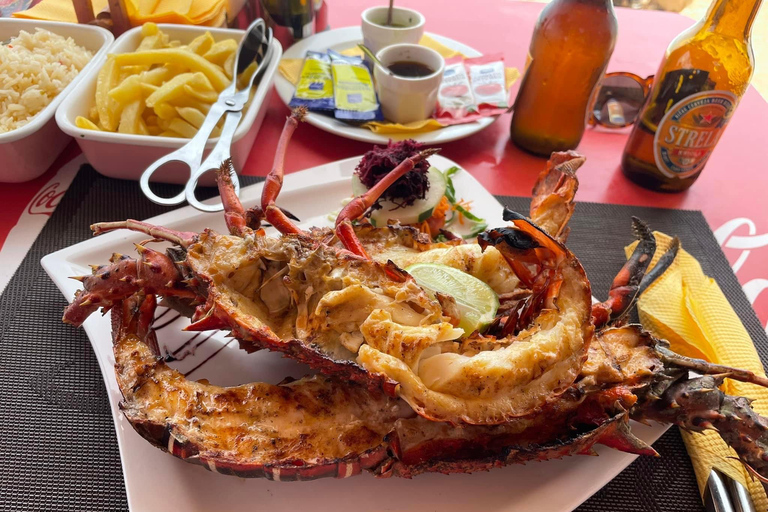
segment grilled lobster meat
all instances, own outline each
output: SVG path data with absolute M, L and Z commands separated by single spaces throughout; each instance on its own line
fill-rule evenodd
M 246 350 L 268 349 L 279 351 L 318 370 L 384 390 L 388 395 L 404 399 L 419 415 L 432 420 L 471 424 L 498 424 L 529 413 L 557 398 L 578 376 L 592 333 L 590 284 L 578 259 L 564 246 L 522 216 L 508 217 L 513 225 L 485 233 L 473 251 L 480 255 L 484 247 L 493 246 L 516 276 L 507 288 L 514 290 L 522 284 L 532 295 L 515 317 L 526 323 L 512 322 L 523 329 L 505 329 L 496 338 L 457 330 L 456 305 L 451 297 L 436 297 L 394 264 L 372 260 L 357 236 L 351 221 L 362 216 L 388 187 L 432 151 L 428 150 L 407 159 L 363 195 L 346 204 L 336 221 L 336 241 L 327 242 L 295 225 L 274 203 L 282 182 L 282 163 L 287 140 L 301 115 L 289 117 L 273 170 L 264 185 L 261 206 L 264 218 L 281 232 L 280 237 L 267 237 L 249 227 L 244 209 L 232 189 L 227 166 L 219 172 L 219 185 L 230 235 L 223 235 L 207 229 L 201 233 L 183 233 L 133 220 L 95 224 L 95 234 L 121 228 L 135 230 L 178 245 L 173 260 L 142 246 L 141 253 L 151 276 L 126 276 L 111 265 L 84 279 L 85 289 L 65 312 L 65 320 L 77 324 L 98 304 L 108 308 L 131 285 L 148 293 L 172 291 L 194 292 L 198 305 L 188 330 L 230 329 Z
M 629 415 L 702 428 L 717 426 L 744 461 L 765 477 L 763 419 L 751 412 L 743 399 L 718 394 L 712 386 L 725 376 L 766 385 L 764 377 L 679 357 L 635 326 L 604 328 L 608 323 L 621 321 L 639 293 L 666 267 L 661 263 L 645 274 L 656 245 L 650 230 L 636 219 L 634 227 L 641 242 L 614 281 L 607 302 L 592 306 L 590 284 L 577 258 L 563 244 L 577 182 L 573 173 L 584 160 L 577 154 L 555 154 L 538 183 L 531 214 L 548 226 L 550 234 L 518 213 L 506 211 L 503 218 L 512 224 L 482 233 L 475 244 L 435 244 L 398 225 L 375 229 L 362 222 L 353 225 L 391 184 L 429 154 L 425 152 L 407 159 L 369 191 L 343 208 L 334 230 L 301 230 L 276 203 L 282 182 L 284 153 L 301 114 L 289 118 L 259 207 L 245 211 L 233 191 L 226 163 L 218 176 L 229 234 L 179 232 L 133 220 L 94 224 L 94 233 L 127 228 L 175 244 L 165 255 L 140 244 L 138 261 L 117 254 L 110 265 L 95 268 L 93 275 L 80 278 L 85 286 L 65 312 L 64 320 L 79 326 L 95 309 L 112 310 L 117 379 L 123 393 L 125 415 L 142 436 L 179 457 L 225 473 L 281 479 L 308 479 L 323 476 L 349 476 L 367 469 L 381 476 L 410 476 L 426 471 L 457 472 L 589 452 L 596 442 L 634 453 L 655 453 L 631 435 L 627 425 Z M 161 360 L 151 325 L 157 295 L 192 314 L 191 330 L 229 330 L 246 350 L 273 349 L 319 369 L 323 375 L 273 386 L 259 383 L 227 388 L 187 380 Z M 498 317 L 484 335 L 459 330 L 454 298 L 423 290 L 402 267 L 414 261 L 440 262 L 460 268 L 489 284 L 503 299 Z M 267 220 L 281 232 L 279 237 L 266 237 L 260 223 Z M 689 379 L 689 368 L 710 376 Z M 661 260 L 669 265 L 675 255 L 667 254 Z
M 244 477 L 264 477 L 275 480 L 308 480 L 323 477 L 347 478 L 367 470 L 379 476 L 411 477 L 424 472 L 469 472 L 534 460 L 554 459 L 569 455 L 591 453 L 596 443 L 631 453 L 655 456 L 654 450 L 632 435 L 627 422 L 630 416 L 639 420 L 652 419 L 697 431 L 716 427 L 744 461 L 764 476 L 768 470 L 762 457 L 768 444 L 766 419 L 755 415 L 743 398 L 728 396 L 711 386 L 726 377 L 765 384 L 764 380 L 749 373 L 679 356 L 635 325 L 606 329 L 597 334 L 577 381 L 558 399 L 535 413 L 492 426 L 452 426 L 447 423 L 430 421 L 414 414 L 406 404 L 377 390 L 319 375 L 277 385 L 257 383 L 225 388 L 189 380 L 166 365 L 159 353 L 151 327 L 156 297 L 139 293 L 117 305 L 112 311 L 117 380 L 124 397 L 120 408 L 140 435 L 156 446 L 184 460 L 205 466 L 212 471 Z M 710 375 L 689 379 L 689 369 Z

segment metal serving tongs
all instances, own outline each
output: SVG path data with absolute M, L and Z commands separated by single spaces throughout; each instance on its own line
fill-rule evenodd
M 248 28 L 239 46 L 235 60 L 232 83 L 220 93 L 217 102 L 212 105 L 203 123 L 195 136 L 184 146 L 159 159 L 146 169 L 140 179 L 140 186 L 144 194 L 154 203 L 164 205 L 173 205 L 182 204 L 185 200 L 196 209 L 207 212 L 213 212 L 224 210 L 221 202 L 210 205 L 201 203 L 195 196 L 198 181 L 202 175 L 209 171 L 218 169 L 224 161 L 230 157 L 230 148 L 235 131 L 242 117 L 242 112 L 247 101 L 255 79 L 262 74 L 271 57 L 272 28 L 267 28 L 263 19 L 257 19 Z M 183 191 L 171 198 L 158 197 L 150 188 L 150 179 L 154 172 L 169 162 L 179 162 L 187 165 L 190 169 L 190 177 Z M 207 141 L 222 116 L 226 117 L 218 141 L 205 160 L 201 163 Z M 238 90 L 238 78 L 254 61 L 257 67 L 250 77 L 247 86 Z M 237 195 L 240 191 L 240 185 L 236 174 L 233 170 L 231 175 Z

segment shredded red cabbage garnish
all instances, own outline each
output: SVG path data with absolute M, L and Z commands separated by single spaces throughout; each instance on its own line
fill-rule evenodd
M 370 189 L 401 162 L 419 152 L 425 146 L 413 140 L 409 139 L 397 142 L 389 141 L 386 148 L 377 146 L 366 153 L 357 166 L 355 172 L 365 186 Z M 430 186 L 427 172 L 431 164 L 425 160 L 416 165 L 413 169 L 400 178 L 382 195 L 382 199 L 387 199 L 401 207 L 409 206 L 419 199 L 424 199 Z M 372 206 L 372 210 L 381 208 L 378 202 Z

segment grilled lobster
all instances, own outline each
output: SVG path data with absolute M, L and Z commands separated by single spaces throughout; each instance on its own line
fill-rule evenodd
M 182 233 L 132 220 L 95 224 L 92 229 L 97 234 L 116 229 L 131 229 L 177 245 L 172 258 L 140 245 L 141 263 L 118 258 L 83 281 L 85 289 L 67 310 L 64 319 L 77 325 L 97 307 L 107 308 L 131 290 L 200 301 L 188 330 L 226 329 L 232 331 L 244 348 L 277 350 L 318 370 L 384 390 L 388 395 L 404 399 L 419 414 L 429 420 L 471 424 L 497 424 L 532 412 L 565 391 L 578 376 L 592 333 L 590 284 L 578 259 L 564 246 L 522 216 L 507 215 L 512 225 L 482 234 L 466 255 L 498 253 L 511 279 L 505 288 L 515 290 L 521 282 L 530 293 L 497 338 L 459 330 L 454 298 L 433 295 L 394 263 L 372 260 L 350 221 L 363 215 L 389 185 L 434 151 L 429 149 L 405 160 L 362 197 L 355 198 L 343 208 L 336 222 L 335 239 L 328 240 L 327 233 L 301 231 L 275 203 L 282 181 L 282 163 L 287 141 L 300 115 L 289 117 L 274 167 L 264 184 L 261 206 L 250 218 L 263 218 L 282 232 L 280 237 L 269 237 L 253 224 L 234 192 L 226 166 L 219 173 L 219 185 L 230 235 L 223 235 L 207 229 L 200 233 Z
M 165 255 L 139 243 L 139 260 L 120 255 L 82 279 L 84 288 L 65 312 L 64 320 L 79 326 L 96 309 L 112 310 L 117 379 L 125 399 L 121 408 L 140 435 L 177 456 L 220 472 L 285 480 L 354 475 L 366 469 L 382 476 L 410 476 L 426 471 L 470 471 L 534 459 L 541 460 L 590 451 L 596 442 L 634 453 L 653 454 L 653 450 L 632 436 L 626 423 L 629 417 L 656 419 L 698 429 L 716 426 L 748 465 L 766 476 L 764 453 L 766 420 L 754 414 L 742 398 L 724 396 L 714 386 L 725 376 L 766 385 L 766 379 L 745 372 L 681 358 L 635 326 L 606 328 L 627 313 L 637 295 L 665 266 L 663 262 L 644 274 L 656 247 L 651 231 L 637 220 L 634 224 L 640 243 L 614 282 L 607 302 L 592 306 L 590 284 L 577 258 L 563 245 L 577 182 L 573 173 L 584 159 L 576 154 L 556 154 L 538 181 L 531 214 L 546 225 L 555 238 L 521 215 L 506 210 L 504 219 L 513 224 L 481 233 L 476 244 L 434 243 L 399 225 L 376 229 L 358 220 L 385 189 L 428 153 L 407 159 L 365 195 L 350 202 L 340 215 L 335 230 L 301 230 L 275 202 L 282 182 L 282 163 L 287 143 L 300 115 L 288 119 L 259 207 L 246 211 L 233 192 L 226 164 L 218 176 L 229 234 L 180 232 L 131 220 L 93 225 L 95 234 L 125 227 L 176 244 Z M 322 375 L 274 386 L 260 383 L 227 388 L 187 380 L 162 362 L 151 326 L 157 295 L 193 316 L 189 330 L 229 330 L 246 350 L 274 349 L 321 371 Z M 413 260 L 438 262 L 456 266 L 487 282 L 502 296 L 499 316 L 484 335 L 459 330 L 454 298 L 423 290 L 401 267 Z M 279 237 L 265 237 L 261 222 L 268 221 L 282 233 Z M 689 379 L 689 368 L 710 376 Z
M 640 455 L 655 455 L 655 451 L 630 433 L 628 418 L 672 423 L 696 432 L 715 427 L 743 460 L 762 475 L 768 474 L 764 453 L 768 445 L 768 421 L 751 411 L 745 398 L 725 395 L 716 386 L 727 377 L 766 385 L 764 380 L 749 373 L 679 356 L 635 325 L 602 330 L 590 346 L 589 356 L 576 382 L 557 399 L 535 413 L 492 426 L 452 426 L 447 423 L 430 421 L 413 413 L 408 406 L 378 390 L 320 375 L 275 385 L 257 383 L 225 388 L 189 380 L 165 364 L 151 328 L 156 297 L 140 293 L 119 303 L 112 311 L 117 380 L 124 397 L 121 409 L 136 431 L 151 443 L 181 459 L 205 466 L 212 471 L 243 477 L 263 477 L 275 480 L 308 480 L 323 477 L 346 478 L 366 470 L 383 477 L 410 477 L 425 472 L 469 472 L 534 460 L 547 460 L 575 454 L 589 454 L 596 443 Z M 689 378 L 690 370 L 702 373 L 703 377 Z

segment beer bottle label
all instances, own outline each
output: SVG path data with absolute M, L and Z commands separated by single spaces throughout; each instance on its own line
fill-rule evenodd
M 735 95 L 727 91 L 710 90 L 693 94 L 675 103 L 664 115 L 658 125 L 654 140 L 654 150 L 656 165 L 660 172 L 669 178 L 684 178 L 695 174 L 703 168 L 712 152 L 732 114 L 738 100 Z

